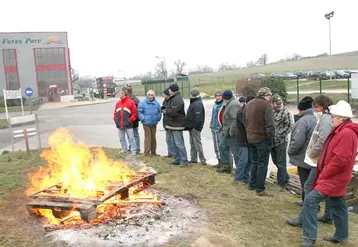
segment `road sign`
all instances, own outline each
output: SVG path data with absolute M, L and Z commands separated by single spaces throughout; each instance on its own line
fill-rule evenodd
M 4 95 L 5 99 L 17 99 L 21 98 L 21 90 L 5 90 L 4 88 Z
M 33 95 L 33 91 L 32 88 L 29 87 L 25 89 L 25 92 L 26 96 L 31 97 Z
M 104 83 L 103 86 L 105 89 L 107 86 L 107 84 Z

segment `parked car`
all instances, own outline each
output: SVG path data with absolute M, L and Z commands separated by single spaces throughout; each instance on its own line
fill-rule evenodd
M 282 79 L 286 80 L 290 80 L 297 79 L 297 75 L 296 75 L 292 73 L 286 73 L 282 75 Z
M 295 75 L 299 78 L 307 78 L 308 73 L 306 72 L 296 72 Z
M 280 74 L 276 73 L 272 73 L 268 76 L 271 78 L 279 78 L 282 76 Z
M 320 78 L 323 80 L 327 80 L 331 78 L 332 76 L 332 79 L 335 79 L 336 77 L 335 73 L 332 71 L 324 71 L 320 73 Z
M 319 80 L 321 72 L 322 71 L 310 71 L 309 73 L 308 71 L 307 78 L 308 79 Z
M 334 71 L 334 72 L 337 79 L 341 79 L 350 78 L 350 74 L 342 70 L 338 70 Z

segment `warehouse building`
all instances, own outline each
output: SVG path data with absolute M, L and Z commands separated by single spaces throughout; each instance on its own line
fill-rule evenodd
M 25 90 L 29 88 L 33 91 L 32 97 L 40 97 L 47 101 L 61 101 L 61 96 L 68 95 L 73 95 L 72 78 L 70 59 L 67 36 L 67 32 L 22 32 L 20 33 L 0 33 L 0 47 L 2 58 L 0 61 L 0 95 L 3 96 L 3 88 L 7 90 L 17 90 L 21 88 L 23 94 L 25 97 Z

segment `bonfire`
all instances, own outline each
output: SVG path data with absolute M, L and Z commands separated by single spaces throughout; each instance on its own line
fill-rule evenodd
M 84 226 L 127 219 L 135 217 L 134 210 L 139 205 L 146 205 L 146 211 L 153 212 L 152 208 L 162 206 L 154 191 L 149 186 L 155 182 L 155 172 L 149 171 L 147 167 L 137 171 L 129 168 L 125 162 L 109 159 L 102 148 L 90 148 L 82 142 L 75 142 L 67 129 L 61 128 L 53 133 L 49 139 L 50 148 L 43 150 L 40 157 L 47 161 L 48 165 L 41 168 L 34 173 L 29 175 L 29 186 L 26 193 L 32 200 L 27 203 L 27 208 L 29 213 L 45 219 L 45 229 L 53 229 Z

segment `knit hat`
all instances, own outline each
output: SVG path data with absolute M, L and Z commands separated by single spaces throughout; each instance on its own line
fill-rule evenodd
M 263 87 L 259 89 L 257 95 L 258 96 L 270 96 L 272 95 L 271 90 L 267 87 Z
M 313 107 L 313 98 L 309 96 L 305 96 L 305 98 L 304 96 L 298 104 L 298 108 L 297 106 L 298 110 L 299 110 L 303 111 L 309 109 Z
M 250 95 L 246 97 L 246 103 L 247 103 L 256 97 L 252 95 Z
M 353 114 L 352 112 L 351 105 L 345 101 L 343 100 L 339 100 L 336 105 L 333 105 L 329 107 L 330 111 L 331 114 L 339 116 L 348 118 L 352 118 Z
M 170 85 L 169 89 L 174 92 L 180 91 L 179 90 L 179 86 L 177 84 L 174 84 Z
M 193 98 L 194 98 L 200 95 L 200 92 L 198 88 L 195 88 L 191 89 L 190 93 Z
M 217 95 L 221 95 L 222 97 L 223 93 L 221 89 L 220 91 L 219 89 L 215 91 L 215 97 Z
M 169 96 L 170 95 L 169 92 L 169 88 L 168 88 L 164 90 L 163 93 L 165 95 Z
M 227 90 L 225 91 L 224 91 L 223 95 L 223 99 L 228 100 L 232 98 L 233 96 L 233 94 L 231 90 Z
M 275 94 L 274 96 L 273 94 L 271 101 L 276 103 L 281 104 L 283 103 L 282 97 L 277 94 Z
M 242 96 L 237 100 L 241 103 L 245 103 L 246 102 L 246 98 L 243 96 Z
M 125 87 L 128 91 L 130 94 L 132 92 L 132 88 L 130 84 L 126 84 Z

